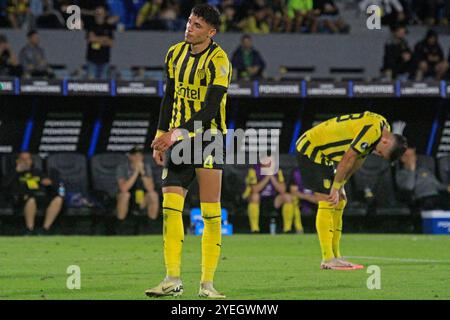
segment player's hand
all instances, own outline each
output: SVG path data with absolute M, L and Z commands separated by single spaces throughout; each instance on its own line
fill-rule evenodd
M 44 178 L 41 182 L 42 185 L 44 186 L 48 186 L 52 185 L 52 181 L 48 178 Z
M 174 130 L 170 130 L 159 137 L 153 140 L 152 144 L 151 145 L 152 148 L 158 151 L 164 152 L 168 149 L 174 144 L 176 140 L 176 136 L 174 134 Z
M 157 150 L 155 149 L 153 152 L 153 159 L 155 160 L 156 164 L 160 166 L 164 166 L 165 158 L 165 153 Z
M 338 202 L 339 204 L 340 196 L 340 190 L 339 190 L 335 188 L 331 188 L 331 190 L 327 200 L 329 202 L 334 206 L 337 206 Z

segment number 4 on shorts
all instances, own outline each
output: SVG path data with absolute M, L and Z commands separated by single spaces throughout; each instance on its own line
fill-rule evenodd
M 203 167 L 208 169 L 212 169 L 213 167 L 213 165 L 214 159 L 212 155 L 208 155 L 203 164 Z

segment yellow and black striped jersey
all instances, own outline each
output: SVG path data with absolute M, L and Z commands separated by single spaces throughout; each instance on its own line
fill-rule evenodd
M 165 64 L 168 80 L 173 80 L 175 86 L 174 91 L 172 115 L 168 129 L 176 128 L 190 120 L 192 115 L 198 112 L 204 107 L 207 90 L 209 86 L 221 86 L 228 89 L 231 80 L 232 68 L 227 55 L 223 49 L 216 43 L 213 40 L 207 49 L 197 54 L 192 54 L 190 50 L 190 44 L 183 41 L 174 45 L 169 49 L 165 60 Z M 225 134 L 227 130 L 226 127 L 226 107 L 227 94 L 225 93 L 220 103 L 220 107 L 216 116 L 212 119 L 210 124 L 203 124 L 203 130 L 212 129 L 213 133 L 215 129 Z
M 327 120 L 305 132 L 296 142 L 296 148 L 299 153 L 305 155 L 316 163 L 330 165 L 340 161 L 347 150 L 351 147 L 363 158 L 373 151 L 381 137 L 383 128 L 390 130 L 390 127 L 386 119 L 382 116 L 372 112 L 366 111 L 367 112 L 343 115 Z

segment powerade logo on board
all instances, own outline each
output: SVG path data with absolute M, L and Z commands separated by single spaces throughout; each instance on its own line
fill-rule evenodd
M 437 227 L 440 229 L 442 229 L 446 230 L 447 233 L 450 233 L 450 221 L 440 221 L 437 223 Z

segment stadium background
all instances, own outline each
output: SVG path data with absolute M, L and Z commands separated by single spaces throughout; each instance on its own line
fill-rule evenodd
M 227 118 L 229 128 L 271 128 L 279 130 L 279 149 L 281 156 L 281 166 L 287 176 L 295 165 L 294 142 L 299 135 L 319 121 L 341 114 L 370 110 L 384 115 L 391 123 L 402 122 L 406 124 L 404 134 L 442 180 L 449 183 L 448 173 L 441 170 L 441 163 L 447 162 L 449 114 L 450 83 L 431 79 L 418 82 L 385 81 L 380 75 L 384 44 L 391 35 L 387 25 L 380 30 L 367 30 L 365 23 L 366 15 L 359 13 L 355 1 L 336 1 L 346 22 L 351 26 L 350 34 L 275 34 L 253 35 L 254 45 L 263 56 L 267 65 L 265 79 L 248 82 L 234 81 L 229 91 Z M 156 130 L 160 102 L 163 91 L 162 62 L 168 46 L 182 39 L 182 32 L 160 31 L 116 31 L 111 60 L 112 78 L 106 81 L 82 79 L 82 67 L 85 62 L 86 39 L 84 31 L 50 30 L 39 30 L 42 46 L 56 74 L 56 79 L 36 79 L 2 78 L 0 94 L 0 129 L 1 175 L 6 174 L 14 154 L 24 149 L 40 156 L 45 169 L 48 158 L 57 153 L 64 152 L 68 163 L 77 167 L 74 176 L 67 178 L 70 191 L 94 194 L 96 183 L 92 171 L 92 159 L 104 153 L 122 153 L 140 143 L 151 153 L 150 144 Z M 346 231 L 371 232 L 412 232 L 412 216 L 407 202 L 398 191 L 394 181 L 395 167 L 388 166 L 375 184 L 376 205 L 365 203 L 362 184 L 354 179 L 349 184 L 350 204 L 347 212 Z M 56 233 L 113 234 L 113 211 L 94 208 L 65 208 L 56 225 Z M 223 205 L 228 211 L 236 232 L 248 232 L 246 205 L 239 198 L 245 186 L 243 178 L 248 166 L 232 165 L 225 170 L 223 188 Z M 5 234 L 18 234 L 23 221 L 21 216 L 3 202 L 0 211 L 0 233 Z M 26 30 L 2 29 L 16 53 L 26 43 Z M 241 33 L 218 34 L 216 39 L 230 55 L 239 45 Z M 420 25 L 408 26 L 408 41 L 412 44 L 423 38 L 427 28 Z M 450 40 L 447 27 L 435 26 L 447 58 Z M 198 194 L 194 187 L 190 193 L 185 212 L 185 225 L 189 227 L 189 209 L 198 205 Z M 303 215 L 306 232 L 314 232 L 314 212 L 304 210 Z M 160 192 L 160 169 L 148 158 L 152 164 L 155 181 Z M 143 71 L 142 77 L 136 77 L 132 72 L 139 69 Z M 130 230 L 140 222 L 130 221 Z M 266 231 L 268 220 L 267 216 L 262 222 Z

